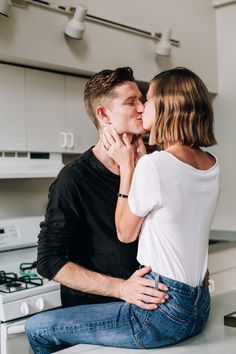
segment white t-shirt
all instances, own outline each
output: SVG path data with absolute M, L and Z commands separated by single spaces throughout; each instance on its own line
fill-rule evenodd
M 168 152 L 162 151 L 143 156 L 139 161 L 134 173 L 128 200 L 130 208 L 133 214 L 145 218 L 140 232 L 137 258 L 140 264 L 150 266 L 152 270 L 164 276 L 195 286 L 200 285 L 206 273 L 208 260 L 208 244 L 210 228 L 217 204 L 220 190 L 220 175 L 218 161 L 212 168 L 203 171 L 195 168 L 181 161 Z

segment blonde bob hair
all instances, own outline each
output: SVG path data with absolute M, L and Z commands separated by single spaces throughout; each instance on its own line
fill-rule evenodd
M 177 68 L 165 71 L 155 76 L 151 82 L 151 96 L 154 100 L 156 112 L 156 118 L 150 133 L 150 144 L 153 145 L 157 144 L 163 146 L 164 144 L 177 142 L 194 147 L 202 146 L 207 147 L 217 144 L 213 131 L 213 113 L 210 96 L 208 91 L 202 80 L 193 72 L 185 68 L 177 67 Z

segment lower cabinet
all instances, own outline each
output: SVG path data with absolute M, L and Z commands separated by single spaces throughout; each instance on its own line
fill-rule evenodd
M 209 259 L 208 266 L 210 274 L 211 282 L 212 295 L 222 294 L 236 288 L 236 243 L 222 246 L 218 244 L 218 245 L 210 247 L 209 252 Z

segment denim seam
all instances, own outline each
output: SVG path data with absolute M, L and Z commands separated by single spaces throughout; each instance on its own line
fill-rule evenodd
M 183 313 L 184 313 L 189 316 L 189 315 L 193 315 L 194 317 L 194 315 L 193 311 L 189 310 L 187 310 L 187 309 L 180 306 L 174 302 L 170 300 L 168 300 L 168 304 L 172 307 L 178 310 Z
M 158 311 L 156 310 L 149 310 L 144 321 L 142 326 L 140 330 L 135 334 L 134 339 L 137 345 L 140 349 L 145 349 L 145 348 L 141 339 L 142 338 L 140 338 L 144 331 L 145 333 L 146 329 L 146 328 L 150 322 L 151 319 L 153 315 L 154 311 Z
M 159 311 L 160 311 L 173 321 L 179 325 L 182 325 L 187 326 L 187 322 L 181 319 L 176 317 L 169 311 L 163 306 L 159 306 Z

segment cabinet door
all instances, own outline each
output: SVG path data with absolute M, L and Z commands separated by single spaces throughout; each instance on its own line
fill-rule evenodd
M 84 106 L 83 100 L 83 96 L 85 84 L 87 80 L 83 78 L 76 77 L 70 76 L 65 76 L 66 88 L 66 128 L 68 140 L 67 145 L 67 152 L 81 153 L 93 145 L 97 144 L 98 138 L 98 134 L 97 130 L 85 111 Z
M 42 152 L 46 151 L 53 152 L 59 152 L 64 151 L 63 145 L 63 139 L 62 132 L 64 131 L 65 117 L 65 86 L 64 75 L 46 72 L 38 70 L 26 69 L 26 106 L 27 128 L 27 149 L 30 151 L 35 151 Z
M 0 151 L 22 151 L 26 150 L 25 116 L 24 86 L 24 69 L 19 67 L 12 66 L 10 65 L 0 64 L 0 108 L 1 106 L 0 123 L 1 128 L 0 131 Z

